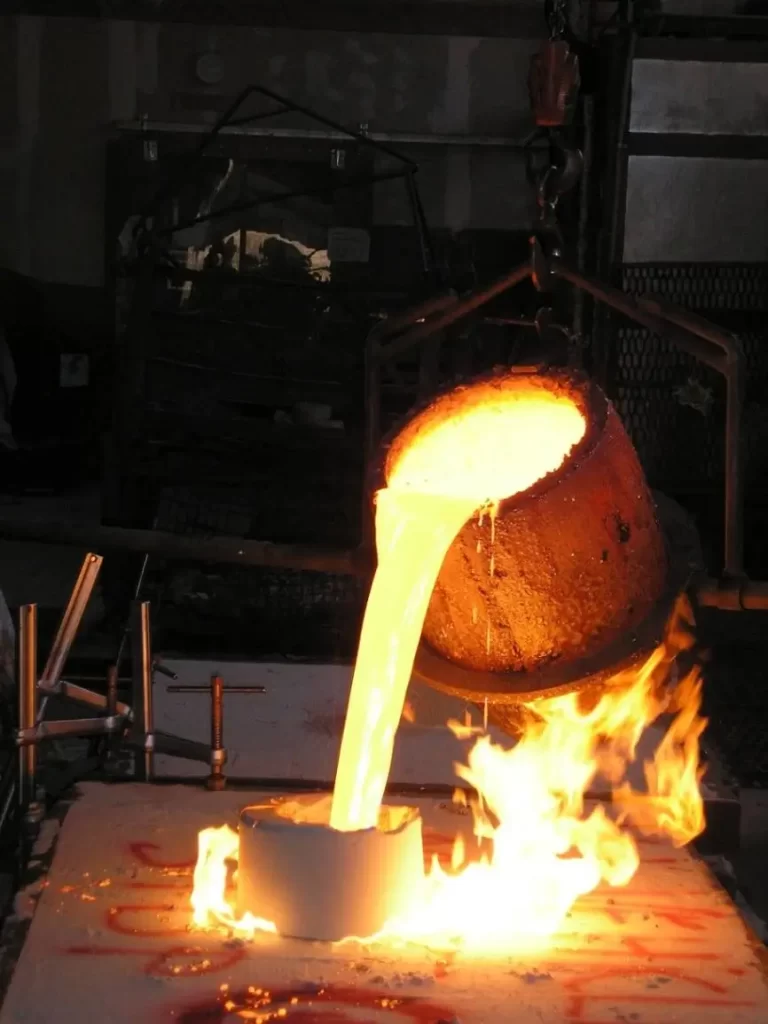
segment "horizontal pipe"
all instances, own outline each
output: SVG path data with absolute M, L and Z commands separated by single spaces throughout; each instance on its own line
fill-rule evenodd
M 723 581 L 708 579 L 698 585 L 695 589 L 696 598 L 701 606 L 727 611 L 768 611 L 768 581 L 733 580 L 729 579 Z
M 527 135 L 509 136 L 459 134 L 388 132 L 372 131 L 365 133 L 364 138 L 373 142 L 393 143 L 403 145 L 441 146 L 461 149 L 476 148 L 496 148 L 526 150 L 540 148 L 530 143 Z M 283 140 L 320 141 L 335 141 L 349 144 L 355 140 L 348 130 L 326 130 L 266 127 L 254 127 L 245 120 L 241 123 L 231 122 L 220 130 L 219 134 Z M 118 122 L 118 130 L 140 133 L 203 134 L 209 129 L 204 125 L 187 122 L 140 121 Z
M 229 694 L 250 695 L 267 693 L 266 687 L 257 685 L 224 685 L 221 693 L 225 696 Z M 211 685 L 191 685 L 171 685 L 167 687 L 167 693 L 176 694 L 206 694 L 210 696 L 211 692 Z
M 369 562 L 361 552 L 353 549 L 328 549 L 302 545 L 290 545 L 228 537 L 199 538 L 158 531 L 38 520 L 0 520 L 0 539 L 35 542 L 145 554 L 162 558 L 302 571 L 311 571 L 343 575 L 366 576 L 370 570 Z

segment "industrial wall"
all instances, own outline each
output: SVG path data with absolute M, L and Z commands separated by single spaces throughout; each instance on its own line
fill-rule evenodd
M 105 148 L 118 125 L 145 119 L 170 125 L 209 125 L 241 87 L 257 81 L 351 126 L 366 124 L 369 130 L 430 136 L 478 136 L 473 145 L 406 142 L 397 145 L 421 163 L 420 181 L 431 225 L 458 231 L 468 228 L 503 230 L 525 227 L 531 211 L 519 143 L 530 128 L 526 82 L 529 56 L 536 40 L 273 31 L 55 18 L 21 17 L 0 19 L 0 265 L 51 284 L 98 288 L 104 283 Z M 407 223 L 408 211 L 399 188 L 381 185 L 374 199 L 376 224 Z

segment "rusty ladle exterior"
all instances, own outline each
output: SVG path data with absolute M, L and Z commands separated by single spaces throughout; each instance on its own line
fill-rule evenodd
M 567 397 L 581 409 L 587 423 L 586 433 L 560 467 L 520 495 L 500 502 L 496 514 L 478 514 L 463 527 L 446 554 L 428 609 L 415 674 L 437 688 L 468 699 L 507 703 L 561 690 L 616 669 L 657 645 L 680 580 L 669 586 L 673 577 L 654 503 L 635 452 L 618 416 L 595 382 L 577 371 L 505 371 L 450 390 L 427 404 L 392 436 L 381 471 L 383 484 L 400 456 L 433 422 L 499 395 L 543 391 Z M 493 444 L 516 445 L 518 438 L 493 438 Z
M 395 465 L 399 455 L 435 421 L 503 394 L 550 392 L 576 402 L 587 422 L 586 434 L 557 471 L 549 474 L 521 495 L 500 502 L 497 514 L 479 513 L 464 526 L 448 550 L 431 599 L 424 626 L 423 638 L 436 652 L 455 664 L 474 671 L 501 673 L 535 673 L 552 663 L 580 662 L 599 653 L 635 630 L 664 596 L 667 578 L 667 556 L 651 495 L 633 447 L 616 412 L 593 381 L 575 372 L 524 373 L 506 372 L 450 392 L 433 401 L 394 438 L 387 455 L 387 470 Z M 531 439 L 496 437 L 488 443 L 507 446 L 533 443 Z

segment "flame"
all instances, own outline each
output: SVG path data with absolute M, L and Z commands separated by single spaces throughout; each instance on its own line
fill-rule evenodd
M 226 897 L 229 869 L 229 863 L 236 862 L 239 848 L 237 832 L 225 825 L 218 828 L 214 827 L 202 830 L 198 836 L 198 855 L 194 872 L 191 901 L 193 912 L 192 924 L 200 929 L 222 926 L 234 932 L 251 935 L 258 931 L 277 932 L 275 924 L 247 913 L 239 919 Z
M 490 841 L 491 852 L 468 864 L 459 842 L 455 845 L 449 873 L 434 860 L 423 889 L 404 916 L 387 924 L 381 937 L 443 946 L 458 936 L 464 949 L 492 953 L 531 950 L 537 939 L 547 939 L 557 931 L 576 900 L 604 883 L 610 886 L 627 886 L 640 865 L 638 848 L 630 825 L 647 835 L 668 836 L 676 846 L 688 843 L 704 829 L 704 813 L 700 792 L 699 739 L 706 721 L 699 717 L 702 684 L 695 668 L 676 686 L 670 685 L 678 655 L 692 646 L 690 607 L 684 598 L 679 601 L 664 640 L 640 670 L 616 675 L 594 707 L 584 708 L 577 693 L 528 704 L 529 723 L 514 747 L 504 750 L 486 735 L 475 740 L 466 765 L 456 765 L 457 774 L 479 795 L 472 803 L 475 838 Z M 615 810 L 600 800 L 588 812 L 585 794 L 601 779 L 614 785 L 623 780 L 637 753 L 638 741 L 649 724 L 671 711 L 676 715 L 645 769 L 646 792 L 636 792 L 626 780 L 612 793 Z
M 694 669 L 674 685 L 680 655 L 693 646 L 692 617 L 686 601 L 680 601 L 661 645 L 639 669 L 617 675 L 591 707 L 577 693 L 535 702 L 526 707 L 526 727 L 514 747 L 504 749 L 470 724 L 450 723 L 461 738 L 474 740 L 465 765 L 456 765 L 457 776 L 472 788 L 473 837 L 457 836 L 448 871 L 435 860 L 425 878 L 415 879 L 407 913 L 387 923 L 379 938 L 498 953 L 527 949 L 554 934 L 577 899 L 601 885 L 626 886 L 640 866 L 634 832 L 665 835 L 681 846 L 701 832 L 704 824 L 699 763 L 701 681 Z M 403 452 L 377 502 L 377 546 L 379 563 L 368 600 L 343 735 L 330 818 L 331 827 L 344 831 L 376 827 L 414 658 L 428 604 L 445 551 L 472 514 L 526 488 L 561 464 L 586 430 L 583 414 L 568 397 L 523 387 L 466 407 L 434 424 Z M 275 929 L 274 923 L 248 918 L 238 922 L 226 898 L 227 861 L 237 858 L 237 835 L 228 828 L 202 831 L 192 900 L 195 925 L 223 924 L 242 933 Z M 666 714 L 675 716 L 645 770 L 646 791 L 635 792 L 626 776 L 647 726 Z M 602 781 L 613 789 L 613 802 L 588 806 L 585 795 Z M 523 440 L 500 447 L 487 439 L 500 437 Z

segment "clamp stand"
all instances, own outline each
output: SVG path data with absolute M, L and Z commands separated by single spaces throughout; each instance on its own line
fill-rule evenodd
M 103 561 L 100 555 L 89 553 L 85 557 L 43 671 L 38 678 L 37 663 L 38 645 L 36 604 L 21 606 L 19 622 L 19 726 L 16 732 L 16 744 L 19 750 L 18 802 L 27 820 L 32 824 L 42 816 L 42 805 L 37 786 L 37 746 L 44 741 L 68 737 L 102 737 L 106 739 L 106 759 L 114 764 L 114 757 L 121 745 L 133 748 L 143 755 L 137 775 L 149 781 L 154 775 L 154 756 L 159 753 L 208 764 L 215 760 L 221 767 L 227 758 L 220 743 L 216 753 L 206 744 L 156 730 L 154 726 L 152 691 L 154 672 L 159 668 L 152 655 L 149 602 L 135 602 L 133 610 L 133 700 L 131 706 L 117 699 L 117 667 L 112 665 L 107 676 L 106 696 L 62 679 L 62 672 Z M 56 694 L 95 711 L 96 716 L 56 721 L 44 718 L 48 700 Z M 89 759 L 88 766 L 95 768 L 104 760 L 100 757 Z M 222 735 L 220 701 L 218 711 L 218 738 Z M 250 688 L 255 692 L 263 692 L 263 688 Z

